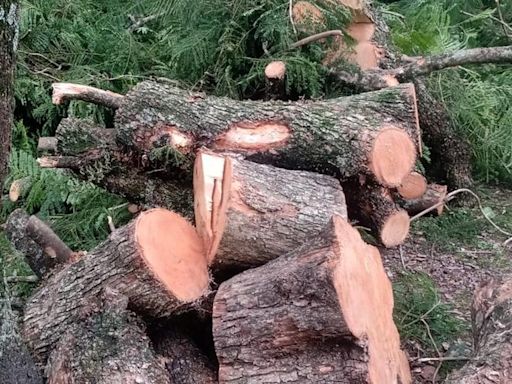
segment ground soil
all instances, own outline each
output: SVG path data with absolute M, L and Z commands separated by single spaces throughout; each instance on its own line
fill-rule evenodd
M 424 272 L 430 276 L 436 284 L 442 301 L 452 307 L 451 314 L 470 325 L 470 308 L 473 292 L 478 285 L 487 279 L 512 272 L 512 245 L 503 245 L 507 237 L 494 229 L 483 218 L 479 209 L 477 205 L 468 207 L 452 207 L 451 211 L 463 209 L 475 217 L 483 228 L 476 237 L 462 241 L 455 239 L 447 242 L 451 228 L 447 228 L 447 239 L 433 240 L 426 234 L 427 228 L 421 224 L 413 226 L 410 237 L 401 248 L 391 249 L 381 249 L 384 263 L 389 276 L 393 282 L 403 270 Z M 505 229 L 512 233 L 512 190 L 498 187 L 479 187 L 476 192 L 482 197 L 482 204 L 486 209 L 491 208 L 495 215 L 494 220 Z M 404 347 L 408 350 L 415 383 L 431 383 L 435 374 L 436 382 L 442 382 L 442 372 L 436 375 L 437 362 L 417 363 L 418 358 L 437 357 L 434 350 L 424 350 L 416 343 L 406 341 Z M 466 347 L 458 348 L 467 353 L 471 351 L 471 335 L 469 326 L 466 331 L 462 332 L 458 339 L 452 342 Z M 438 346 L 442 354 L 452 345 Z

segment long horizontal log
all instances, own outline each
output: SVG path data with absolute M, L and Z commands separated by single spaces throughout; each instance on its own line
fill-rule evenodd
M 216 351 L 219 361 L 219 383 L 336 383 L 357 384 L 412 383 L 406 355 L 400 350 L 400 339 L 392 317 L 393 299 L 391 285 L 382 265 L 378 250 L 364 243 L 357 231 L 341 218 L 336 216 L 323 232 L 295 250 L 260 267 L 248 270 L 221 284 L 215 298 L 213 312 L 213 332 Z
M 65 266 L 46 280 L 27 302 L 22 333 L 23 337 L 38 363 L 44 364 L 50 352 L 69 326 L 77 321 L 89 301 L 107 287 L 114 287 L 129 299 L 131 310 L 152 317 L 164 317 L 188 308 L 208 293 L 209 277 L 206 260 L 201 241 L 197 235 L 195 230 L 186 220 L 171 212 L 164 209 L 153 209 L 140 214 L 128 224 L 112 233 L 108 239 L 76 262 Z
M 287 170 L 263 164 L 259 164 L 229 156 L 200 151 L 197 155 L 194 174 L 195 215 L 198 232 L 202 239 L 210 262 L 214 271 L 239 272 L 245 269 L 261 265 L 276 258 L 301 244 L 310 237 L 322 231 L 333 215 L 337 214 L 346 219 L 347 215 L 344 195 L 339 181 L 330 176 L 304 171 Z
M 307 170 L 338 175 L 344 178 L 361 173 L 372 175 L 379 183 L 388 186 L 398 186 L 406 175 L 411 171 L 416 159 L 419 130 L 414 87 L 408 84 L 377 92 L 324 101 L 295 103 L 239 101 L 190 93 L 166 84 L 146 81 L 139 84 L 124 97 L 121 107 L 117 110 L 115 120 L 118 142 L 130 149 L 148 157 L 158 148 L 169 148 L 179 156 L 189 156 L 199 147 L 204 146 L 217 151 L 227 151 L 241 153 L 251 160 L 269 163 L 286 168 Z

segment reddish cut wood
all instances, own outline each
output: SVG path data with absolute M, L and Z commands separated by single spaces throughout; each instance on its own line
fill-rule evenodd
M 198 232 L 203 241 L 210 262 L 214 270 L 231 270 L 235 272 L 261 265 L 291 250 L 321 231 L 333 215 L 347 216 L 344 194 L 339 181 L 329 176 L 303 171 L 292 171 L 222 155 L 202 151 L 197 154 L 194 175 L 195 215 Z
M 403 243 L 409 234 L 410 226 L 410 219 L 407 211 L 399 207 L 393 199 L 389 190 L 381 186 L 366 180 L 353 180 L 343 184 L 346 195 L 349 218 L 356 221 L 361 225 L 369 228 L 379 241 L 386 247 L 394 247 Z
M 105 286 L 113 286 L 129 299 L 131 309 L 150 317 L 164 317 L 188 308 L 208 293 L 209 277 L 205 254 L 200 240 L 191 224 L 175 213 L 162 209 L 153 209 L 142 213 L 134 220 L 112 233 L 106 241 L 76 262 L 66 266 L 43 283 L 41 288 L 34 293 L 26 305 L 23 329 L 23 336 L 33 354 L 40 363 L 44 363 L 50 351 L 67 328 L 77 320 L 87 301 L 98 294 Z
M 420 198 L 416 199 L 407 199 L 399 200 L 400 205 L 412 216 L 417 214 L 439 203 L 443 202 L 447 194 L 448 188 L 446 185 L 433 184 L 429 184 L 426 191 Z M 438 215 L 442 214 L 444 210 L 445 204 L 441 204 L 432 212 Z
M 51 354 L 46 370 L 48 384 L 76 384 L 80 383 L 113 384 L 141 383 L 156 384 L 173 384 L 161 360 L 155 353 L 146 334 L 144 325 L 140 319 L 126 309 L 128 302 L 127 298 L 109 297 L 109 302 L 100 304 L 91 303 L 91 313 L 87 313 L 84 318 L 70 325 L 69 329 L 60 340 Z
M 385 272 L 377 249 L 364 243 L 358 232 L 339 216 L 335 216 L 324 231 L 299 248 L 263 266 L 246 271 L 221 284 L 215 298 L 213 312 L 213 333 L 219 364 L 219 383 L 242 383 L 246 384 L 271 382 L 304 383 L 411 383 L 411 378 L 406 355 L 401 351 L 399 335 L 393 321 L 393 297 L 391 284 Z
M 425 177 L 418 172 L 414 171 L 405 177 L 401 185 L 397 189 L 398 193 L 405 199 L 415 199 L 419 198 L 424 195 L 427 190 L 427 181 Z
M 196 148 L 205 146 L 217 151 L 241 153 L 249 159 L 262 163 L 268 163 L 285 168 L 307 170 L 347 177 L 362 173 L 371 174 L 380 184 L 397 187 L 411 171 L 416 159 L 419 132 L 414 87 L 407 84 L 376 92 L 329 100 L 310 102 L 271 102 L 241 101 L 190 93 L 162 83 L 141 82 L 124 97 L 122 105 L 116 112 L 117 140 L 129 148 L 149 157 L 156 148 L 170 148 L 183 156 L 192 156 Z

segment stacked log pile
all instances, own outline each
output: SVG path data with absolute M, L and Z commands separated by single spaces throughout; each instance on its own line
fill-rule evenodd
M 411 382 L 409 367 L 392 316 L 393 302 L 391 286 L 376 248 L 365 243 L 349 221 L 356 218 L 369 226 L 386 247 L 402 244 L 409 231 L 409 215 L 394 200 L 418 197 L 428 189 L 424 178 L 413 171 L 420 147 L 414 86 L 407 84 L 344 98 L 311 102 L 237 101 L 186 92 L 165 83 L 142 82 L 125 96 L 115 97 L 116 128 L 105 130 L 86 121 L 70 118 L 63 120 L 54 138 L 42 140 L 40 164 L 46 167 L 67 167 L 105 187 L 125 195 L 143 208 L 129 224 L 114 231 L 104 243 L 87 253 L 71 252 L 44 223 L 17 210 L 10 217 L 6 230 L 16 247 L 24 252 L 41 283 L 26 305 L 22 333 L 24 341 L 50 383 L 85 382 L 95 376 L 99 382 L 197 383 L 316 382 L 376 383 Z M 199 347 L 203 342 L 178 328 L 164 333 L 153 330 L 185 313 L 195 313 L 211 325 L 214 355 Z M 81 98 L 80 86 L 57 84 L 54 99 Z M 102 91 L 83 88 L 84 100 L 104 102 Z

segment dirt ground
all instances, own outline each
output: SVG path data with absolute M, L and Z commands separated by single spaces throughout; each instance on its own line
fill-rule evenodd
M 385 266 L 392 281 L 403 271 L 424 272 L 435 282 L 442 301 L 450 305 L 452 314 L 465 322 L 468 326 L 452 344 L 458 344 L 462 355 L 471 353 L 470 307 L 474 290 L 485 280 L 512 272 L 512 245 L 504 245 L 507 236 L 497 231 L 484 219 L 479 207 L 473 205 L 469 208 L 454 208 L 445 213 L 449 215 L 462 210 L 475 220 L 474 224 L 481 227 L 477 234 L 468 232 L 468 238 L 464 238 L 461 228 L 465 226 L 472 230 L 462 215 L 460 223 L 456 220 L 445 228 L 445 234 L 440 233 L 437 239 L 430 237 L 428 224 L 421 223 L 422 218 L 413 226 L 409 240 L 399 249 L 380 249 Z M 482 198 L 482 204 L 487 213 L 505 230 L 512 233 L 512 190 L 499 188 L 481 187 L 477 192 Z M 418 362 L 419 358 L 438 357 L 435 350 L 426 351 L 414 343 L 406 342 L 404 347 L 409 352 L 415 383 L 432 383 L 433 377 L 436 376 L 436 382 L 442 382 L 442 373 L 435 374 L 439 362 Z M 443 357 L 453 345 L 437 346 Z M 430 218 L 428 223 L 435 223 L 441 219 Z M 454 239 L 450 235 L 450 231 L 458 232 Z

